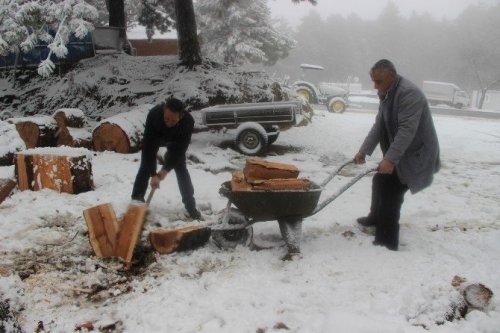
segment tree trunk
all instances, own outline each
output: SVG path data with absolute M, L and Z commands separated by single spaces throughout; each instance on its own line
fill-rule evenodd
M 65 193 L 76 194 L 92 190 L 93 188 L 92 169 L 90 157 L 86 152 L 89 151 L 77 149 L 71 152 L 69 149 L 59 150 L 56 148 L 48 148 L 44 151 L 36 150 L 37 153 L 33 153 L 28 150 L 15 154 L 15 172 L 18 184 L 19 190 L 32 190 L 37 191 L 46 188 Z
M 481 94 L 478 107 L 479 109 L 483 109 L 483 106 L 485 99 L 487 91 L 487 89 L 482 89 L 481 92 Z
M 148 112 L 154 106 L 150 104 L 146 104 L 138 107 L 129 112 L 118 114 L 103 120 L 93 131 L 93 143 L 95 151 L 114 151 L 120 153 L 133 153 L 141 150 L 145 123 Z
M 55 134 L 57 130 L 56 120 L 49 116 L 32 116 L 34 117 L 18 118 L 11 118 L 7 120 L 10 123 L 15 124 L 17 130 L 20 136 L 23 140 L 25 142 L 26 148 L 45 147 L 52 147 L 56 146 Z
M 109 27 L 116 27 L 121 29 L 119 35 L 122 49 L 127 49 L 126 24 L 126 18 L 124 0 L 109 0 Z
M 201 54 L 198 40 L 196 23 L 194 9 L 192 0 L 175 0 L 176 28 L 177 28 L 178 40 L 179 58 L 181 63 L 189 68 L 191 68 L 201 63 Z

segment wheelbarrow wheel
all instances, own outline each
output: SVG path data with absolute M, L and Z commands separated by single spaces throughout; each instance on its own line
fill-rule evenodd
M 249 226 L 245 228 L 243 226 L 248 223 L 248 219 L 240 212 L 236 209 L 232 208 L 229 213 L 229 218 L 227 224 L 233 227 L 242 226 L 242 228 L 238 229 L 239 228 L 227 230 L 221 229 L 212 229 L 211 235 L 212 239 L 216 246 L 222 249 L 233 249 L 239 245 L 248 246 L 251 242 L 253 235 L 253 227 Z

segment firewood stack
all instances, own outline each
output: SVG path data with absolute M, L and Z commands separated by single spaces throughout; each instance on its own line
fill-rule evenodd
M 271 191 L 284 190 L 309 190 L 311 183 L 308 179 L 302 178 L 298 178 L 299 172 L 298 168 L 290 164 L 280 163 L 263 160 L 248 159 L 243 170 L 233 173 L 231 184 L 232 191 L 242 191 L 265 190 Z

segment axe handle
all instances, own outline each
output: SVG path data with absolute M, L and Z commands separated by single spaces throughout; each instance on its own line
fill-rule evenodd
M 156 188 L 151 188 L 151 189 L 148 196 L 146 201 L 146 205 L 148 205 L 148 207 L 150 203 L 155 192 Z

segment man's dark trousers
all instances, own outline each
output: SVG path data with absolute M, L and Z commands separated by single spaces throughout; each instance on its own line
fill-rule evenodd
M 397 250 L 399 242 L 399 228 L 400 210 L 404 200 L 404 196 L 409 187 L 401 183 L 395 170 L 392 174 L 382 174 L 378 173 L 374 175 L 372 185 L 372 199 L 369 219 L 373 219 L 376 229 L 374 244 L 378 245 L 382 245 L 392 250 Z
M 184 206 L 189 211 L 193 210 L 196 206 L 194 196 L 194 190 L 190 176 L 187 168 L 185 156 L 179 160 L 179 161 L 174 168 L 179 188 Z M 142 161 L 134 184 L 132 195 L 132 199 L 144 201 L 144 197 L 147 189 L 150 177 L 149 171 Z

